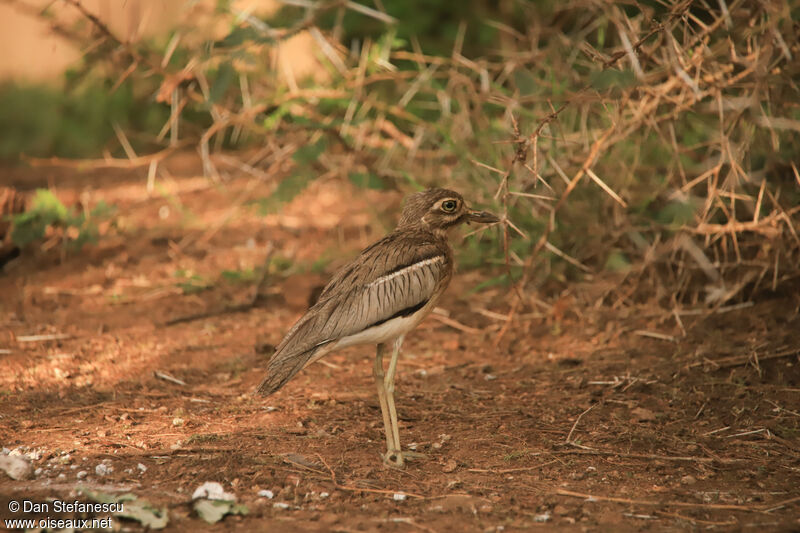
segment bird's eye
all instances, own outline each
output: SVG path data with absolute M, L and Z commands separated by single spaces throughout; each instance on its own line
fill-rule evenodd
M 455 211 L 457 207 L 457 202 L 454 200 L 447 200 L 442 203 L 442 209 L 444 212 L 451 213 Z

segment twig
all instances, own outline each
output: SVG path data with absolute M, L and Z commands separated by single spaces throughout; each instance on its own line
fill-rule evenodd
M 67 339 L 73 337 L 69 334 L 43 334 L 39 335 L 16 336 L 15 340 L 20 343 L 35 342 L 41 342 Z
M 759 512 L 764 513 L 776 508 L 800 501 L 800 497 L 796 497 L 784 501 L 758 507 L 754 506 L 744 506 L 740 505 L 666 501 L 644 500 L 632 499 L 588 494 L 570 491 L 565 489 L 558 489 L 555 494 L 559 495 L 585 499 L 589 501 L 605 501 L 609 502 L 622 503 L 630 505 L 679 507 L 737 511 L 746 512 Z
M 321 455 L 316 453 L 320 460 L 327 469 L 331 477 L 331 481 L 337 489 L 355 492 L 363 492 L 380 494 L 391 495 L 400 493 L 413 498 L 422 499 L 426 499 L 425 496 L 401 490 L 396 490 L 374 489 L 355 487 L 338 483 L 335 473 L 333 470 Z
M 467 469 L 468 472 L 502 474 L 518 472 L 524 472 L 528 471 L 537 470 L 543 467 L 561 461 L 557 460 L 552 460 L 535 466 L 504 469 L 485 469 L 475 468 Z
M 674 336 L 646 330 L 635 330 L 633 333 L 636 335 L 646 337 L 667 341 L 675 343 L 679 341 Z
M 598 404 L 592 404 L 591 406 L 581 413 L 577 417 L 570 431 L 565 440 L 565 444 L 570 444 L 572 436 L 576 428 L 582 417 L 594 408 Z
M 458 330 L 471 334 L 477 334 L 482 333 L 482 330 L 465 325 L 455 320 L 445 316 L 436 313 L 432 313 L 430 316 L 435 319 L 444 324 Z
M 115 168 L 130 169 L 139 167 L 149 165 L 154 161 L 159 162 L 173 153 L 178 149 L 189 145 L 189 141 L 183 141 L 174 146 L 171 146 L 153 154 L 127 159 L 116 158 L 94 159 L 72 159 L 56 157 L 44 158 L 33 157 L 22 154 L 21 158 L 32 166 L 36 167 L 51 166 L 55 166 L 67 168 L 77 168 L 82 170 L 108 168 Z
M 185 386 L 186 382 L 163 372 L 157 370 L 153 372 L 155 377 L 181 386 Z
M 241 304 L 225 306 L 224 308 L 200 313 L 195 313 L 174 318 L 166 321 L 163 325 L 168 326 L 224 315 L 238 313 L 247 312 L 254 308 L 258 302 L 262 290 L 268 277 L 269 265 L 273 254 L 275 250 L 274 244 L 270 241 L 267 245 L 267 252 L 263 264 L 259 278 L 255 285 L 252 297 L 246 302 Z
M 717 369 L 722 368 L 727 368 L 747 364 L 751 361 L 752 357 L 751 355 L 745 355 L 741 356 L 736 356 L 715 360 L 708 360 L 715 365 Z M 786 357 L 796 355 L 800 355 L 800 348 L 793 347 L 788 349 L 771 354 L 758 356 L 759 361 L 763 361 L 773 359 Z M 688 368 L 692 368 L 706 364 L 705 362 L 697 362 L 690 364 Z
M 625 458 L 666 461 L 683 462 L 711 463 L 730 464 L 738 464 L 747 461 L 743 459 L 736 459 L 709 457 L 681 456 L 669 456 L 653 454 L 642 454 L 619 452 L 608 450 L 593 449 L 588 447 L 583 447 L 578 450 L 567 450 L 551 453 L 557 453 L 565 455 L 589 455 L 616 456 Z M 574 442 L 569 444 L 575 446 Z

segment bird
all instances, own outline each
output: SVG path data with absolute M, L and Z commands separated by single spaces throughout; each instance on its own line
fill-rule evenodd
M 464 223 L 492 224 L 501 221 L 494 214 L 469 208 L 460 193 L 442 188 L 431 188 L 406 196 L 397 228 L 364 250 L 353 260 L 338 270 L 323 289 L 316 302 L 297 321 L 278 345 L 268 363 L 267 374 L 257 389 L 257 394 L 268 396 L 276 392 L 302 369 L 333 351 L 354 345 L 377 344 L 373 372 L 383 419 L 387 450 L 382 459 L 390 466 L 403 467 L 406 460 L 421 455 L 401 448 L 394 395 L 398 355 L 406 334 L 417 326 L 433 309 L 449 284 L 454 272 L 454 253 L 448 238 L 448 230 Z M 385 372 L 383 359 L 389 345 L 393 350 Z

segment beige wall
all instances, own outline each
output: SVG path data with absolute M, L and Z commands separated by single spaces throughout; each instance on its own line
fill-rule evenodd
M 75 8 L 61 1 L 45 0 L 14 0 L 10 2 L 0 2 L 0 49 L 7 52 L 0 54 L 0 79 L 35 80 L 56 80 L 61 73 L 80 57 L 80 49 L 71 40 L 59 36 L 52 31 L 50 22 L 36 14 L 48 4 L 54 20 L 66 22 L 68 27 L 81 18 Z M 81 0 L 81 4 L 105 22 L 120 38 L 134 40 L 143 35 L 151 35 L 166 28 L 178 18 L 183 7 L 183 2 L 171 0 Z
M 0 0 L 0 51 L 0 81 L 10 79 L 21 81 L 57 81 L 62 73 L 81 57 L 80 47 L 70 39 L 56 35 L 51 28 L 51 23 L 36 14 L 48 5 L 54 19 L 71 28 L 74 22 L 80 22 L 82 34 L 88 35 L 88 23 L 74 7 L 61 0 Z M 121 39 L 135 41 L 143 36 L 151 36 L 167 30 L 180 20 L 191 20 L 193 27 L 197 29 L 196 37 L 225 31 L 227 22 L 215 27 L 212 17 L 215 0 L 188 1 L 184 0 L 79 0 L 84 7 L 103 21 Z M 315 41 L 305 32 L 282 44 L 279 53 L 282 76 L 287 75 L 287 67 L 296 78 L 320 72 Z M 276 0 L 240 0 L 235 3 L 237 9 L 255 13 L 270 12 L 276 8 Z

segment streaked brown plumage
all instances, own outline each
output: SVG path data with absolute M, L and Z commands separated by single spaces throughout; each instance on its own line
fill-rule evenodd
M 268 396 L 279 389 L 304 367 L 336 349 L 358 344 L 378 344 L 375 372 L 386 428 L 388 453 L 399 466 L 403 464 L 403 454 L 400 449 L 393 395 L 393 384 L 398 352 L 404 335 L 413 328 L 433 309 L 452 277 L 454 266 L 452 249 L 447 238 L 447 229 L 467 221 L 490 223 L 499 220 L 492 214 L 469 210 L 458 192 L 436 188 L 413 194 L 407 198 L 399 224 L 392 233 L 363 250 L 357 258 L 339 270 L 325 287 L 318 300 L 297 322 L 278 346 L 268 365 L 268 374 L 259 387 L 258 392 Z M 384 345 L 392 341 L 396 343 L 387 375 L 383 375 L 382 356 Z

